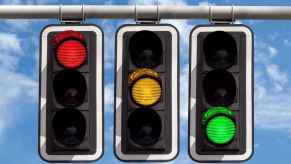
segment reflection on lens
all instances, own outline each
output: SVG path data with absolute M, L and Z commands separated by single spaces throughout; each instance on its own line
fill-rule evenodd
M 161 63 L 162 49 L 162 43 L 160 39 L 155 33 L 148 31 L 139 31 L 134 34 L 130 40 L 129 44 L 129 48 L 131 56 L 131 58 L 133 62 L 137 67 L 152 68 L 160 64 Z
M 237 56 L 237 46 L 235 41 L 233 37 L 228 33 L 220 31 L 216 31 L 218 32 L 213 32 L 208 35 L 205 40 L 203 45 L 203 49 L 205 53 L 205 58 L 207 63 L 210 67 L 217 68 L 228 68 L 235 64 L 235 63 Z
M 84 117 L 80 111 L 72 109 L 64 109 L 56 113 L 53 119 L 53 127 L 54 133 L 58 142 L 66 146 L 76 146 L 80 144 L 83 140 L 85 135 L 86 129 L 86 122 Z
M 205 95 L 206 100 L 209 104 L 214 106 L 219 105 L 223 105 L 227 106 L 232 104 L 234 101 L 236 93 L 236 83 L 234 78 L 229 72 L 222 70 L 215 70 L 208 73 L 207 74 L 204 79 L 203 83 L 203 87 Z
M 132 140 L 137 144 L 143 146 L 150 146 L 156 143 L 159 139 L 161 132 L 161 127 L 162 125 L 160 116 L 153 110 L 148 108 L 144 108 L 142 109 L 137 109 L 133 112 L 131 113 L 129 117 L 128 122 L 129 133 Z
M 53 82 L 53 86 L 56 99 L 60 104 L 64 105 L 73 106 L 77 106 L 83 103 L 85 97 L 86 91 L 86 81 L 82 74 L 76 71 L 70 70 L 66 70 L 59 72 L 55 77 Z

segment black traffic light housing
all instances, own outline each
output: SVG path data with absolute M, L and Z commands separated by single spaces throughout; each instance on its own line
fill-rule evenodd
M 94 25 L 79 25 L 51 25 L 43 29 L 41 36 L 40 82 L 40 95 L 39 99 L 40 103 L 39 124 L 39 152 L 41 157 L 45 160 L 51 162 L 74 162 L 91 161 L 99 159 L 103 153 L 103 33 L 100 28 Z
M 229 25 L 210 25 L 198 26 L 193 29 L 190 36 L 190 55 L 189 110 L 189 153 L 192 159 L 201 162 L 215 162 L 244 161 L 251 157 L 253 150 L 253 33 L 248 27 L 241 25 Z
M 178 106 L 179 108 L 178 72 L 179 68 L 178 43 L 178 32 L 173 26 L 167 25 L 144 25 L 127 25 L 120 27 L 116 35 L 116 61 L 115 65 L 116 69 L 115 86 L 115 154 L 118 159 L 125 161 L 166 161 L 174 159 L 178 155 L 179 137 L 179 126 L 178 121 L 179 115 Z

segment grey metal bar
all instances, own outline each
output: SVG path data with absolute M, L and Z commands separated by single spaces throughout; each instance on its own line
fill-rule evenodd
M 56 5 L 0 5 L 0 19 L 42 19 L 59 18 L 61 17 L 65 19 L 78 19 L 83 17 L 88 18 L 115 19 L 127 19 L 136 18 L 137 14 L 140 19 L 153 18 L 158 15 L 160 19 L 234 19 L 291 19 L 291 6 L 187 6 L 165 5 L 159 5 L 157 11 L 157 6 L 151 5 L 144 6 L 126 5 L 66 5 L 62 6 Z

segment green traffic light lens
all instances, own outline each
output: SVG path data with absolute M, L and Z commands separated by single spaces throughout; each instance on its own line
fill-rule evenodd
M 233 140 L 235 136 L 237 131 L 236 126 L 234 114 L 231 110 L 226 107 L 210 107 L 207 112 L 204 113 L 202 122 L 205 128 L 205 131 L 207 139 L 212 143 L 216 145 L 224 145 L 229 143 Z
M 219 116 L 212 118 L 208 123 L 206 129 L 206 134 L 208 138 L 212 143 L 220 145 L 229 143 L 234 137 L 236 133 L 236 128 L 235 124 L 233 120 L 225 116 Z

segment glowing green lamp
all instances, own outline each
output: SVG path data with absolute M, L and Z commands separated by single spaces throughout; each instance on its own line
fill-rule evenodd
M 210 142 L 216 145 L 224 145 L 230 143 L 234 138 L 236 134 L 236 126 L 234 112 L 233 112 L 229 109 L 226 107 L 210 107 L 204 114 L 202 119 L 205 132 L 205 133 L 207 137 Z

